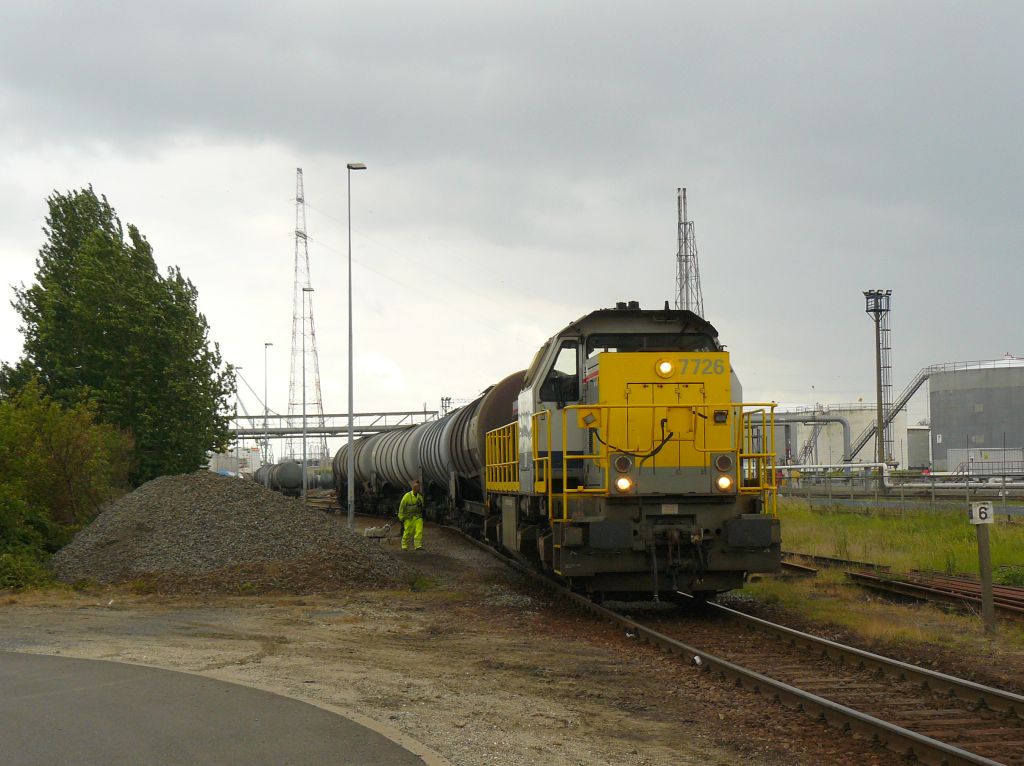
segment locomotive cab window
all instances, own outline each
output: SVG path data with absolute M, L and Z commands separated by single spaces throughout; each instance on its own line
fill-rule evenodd
M 703 333 L 681 333 L 671 334 L 663 333 L 641 334 L 637 333 L 631 334 L 618 333 L 614 334 L 597 334 L 588 336 L 586 346 L 588 360 L 601 352 L 679 351 L 684 352 L 707 352 L 720 350 L 714 339 Z
M 540 389 L 540 398 L 545 401 L 557 402 L 560 406 L 570 402 L 576 402 L 579 398 L 579 344 L 575 341 L 567 341 L 562 343 L 553 365 Z

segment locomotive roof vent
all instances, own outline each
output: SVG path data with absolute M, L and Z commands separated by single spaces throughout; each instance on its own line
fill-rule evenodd
M 623 302 L 619 301 L 621 302 L 616 302 L 615 307 L 616 309 L 621 310 L 625 310 L 627 306 L 626 302 Z
M 634 310 L 638 310 L 640 309 L 640 305 L 638 301 L 629 301 L 628 306 L 629 309 Z

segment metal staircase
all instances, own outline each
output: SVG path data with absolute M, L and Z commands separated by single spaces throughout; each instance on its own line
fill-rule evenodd
M 884 421 L 883 426 L 888 426 L 895 418 L 899 411 L 903 409 L 918 390 L 932 374 L 950 369 L 952 365 L 938 364 L 922 368 L 906 387 L 883 416 Z M 852 446 L 850 458 L 852 460 L 874 435 L 877 429 L 877 422 L 872 422 L 859 435 Z
M 812 462 L 811 457 L 818 438 L 826 423 L 817 421 L 814 425 L 811 433 L 799 450 L 799 464 L 809 464 Z

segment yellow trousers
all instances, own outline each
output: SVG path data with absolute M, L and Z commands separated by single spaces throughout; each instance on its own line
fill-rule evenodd
M 407 518 L 404 522 L 403 536 L 401 545 L 403 550 L 408 549 L 411 542 L 414 542 L 415 549 L 420 550 L 423 546 L 423 530 L 424 522 L 421 516 Z

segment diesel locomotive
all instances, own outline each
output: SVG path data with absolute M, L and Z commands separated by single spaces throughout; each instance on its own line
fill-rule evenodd
M 354 442 L 357 501 L 362 510 L 392 511 L 411 480 L 420 479 L 436 518 L 453 523 L 593 597 L 654 597 L 682 593 L 702 597 L 740 587 L 750 573 L 779 571 L 780 531 L 776 510 L 773 403 L 743 403 L 740 383 L 714 326 L 689 310 L 643 310 L 633 301 L 589 313 L 558 332 L 540 348 L 528 369 L 509 375 L 470 404 L 431 422 L 365 437 Z M 333 464 L 339 498 L 344 498 L 347 481 L 347 444 L 336 454 Z

